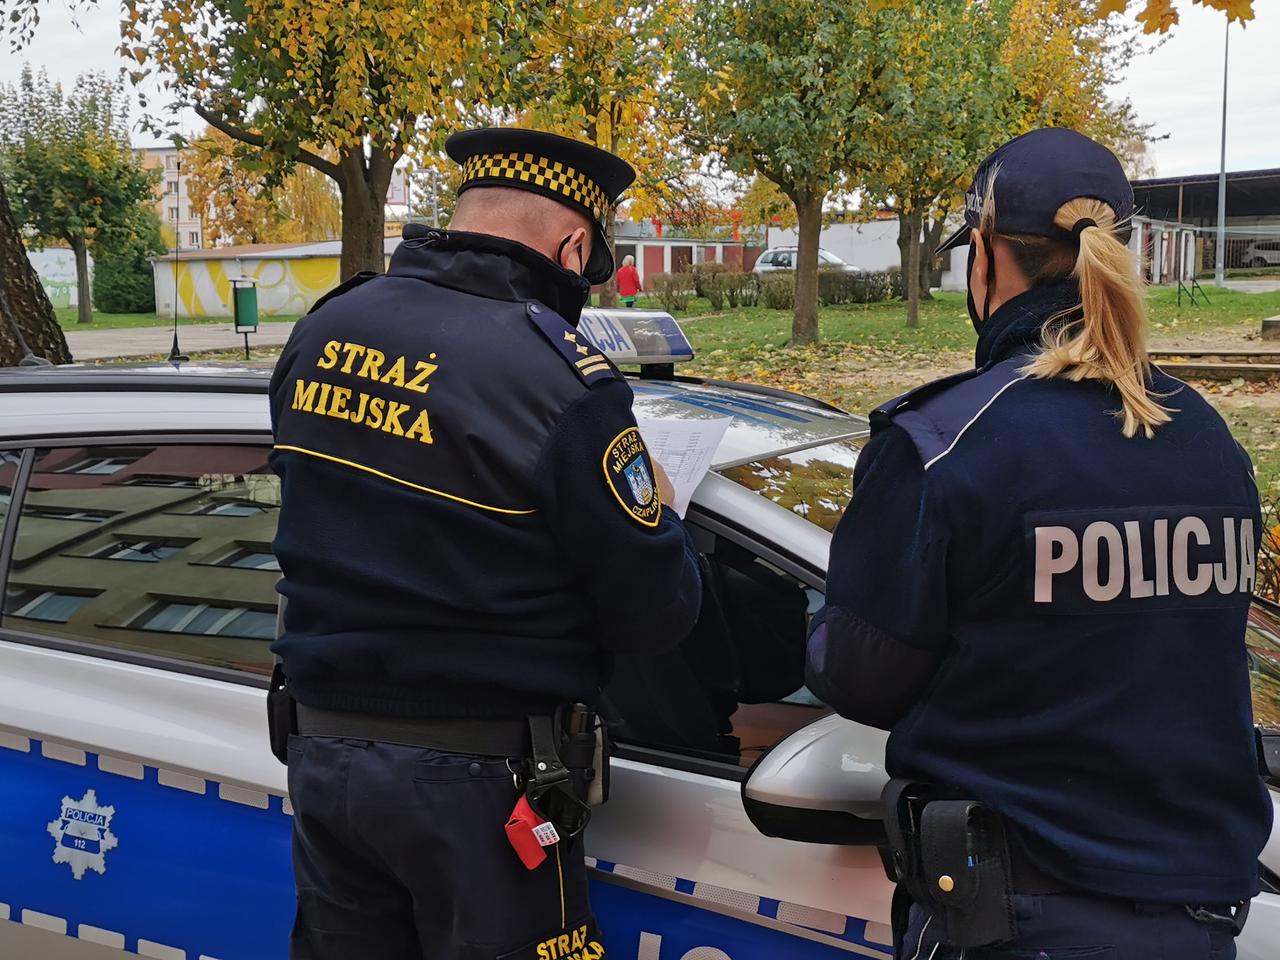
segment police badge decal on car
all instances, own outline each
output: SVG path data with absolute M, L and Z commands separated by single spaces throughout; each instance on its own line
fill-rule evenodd
M 608 446 L 603 459 L 603 467 L 607 485 L 629 516 L 646 526 L 657 527 L 660 518 L 661 503 L 643 442 L 637 428 L 631 427 L 619 434 Z
M 105 873 L 105 854 L 119 844 L 109 827 L 115 812 L 114 806 L 99 806 L 94 789 L 88 789 L 83 798 L 77 801 L 68 796 L 63 796 L 60 815 L 48 824 L 48 831 L 55 841 L 52 862 L 69 864 L 75 880 L 82 879 L 86 870 L 92 870 L 101 875 Z

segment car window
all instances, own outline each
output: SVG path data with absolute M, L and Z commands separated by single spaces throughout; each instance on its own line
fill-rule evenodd
M 3 538 L 15 478 L 22 456 L 21 451 L 12 451 L 0 450 L 0 538 Z M 4 571 L 0 571 L 1 578 Z
M 1246 632 L 1246 640 L 1255 724 L 1280 731 L 1280 618 L 1269 614 L 1255 606 L 1250 616 L 1250 622 Z
M 850 438 L 720 469 L 716 472 L 784 507 L 828 531 L 833 531 L 852 497 L 852 475 L 858 454 L 866 442 L 866 438 Z
M 747 767 L 782 738 L 831 712 L 804 687 L 805 650 L 809 618 L 823 603 L 823 595 L 739 545 L 717 537 L 712 547 L 700 556 L 703 579 L 703 602 L 699 619 L 690 635 L 675 649 L 659 656 L 621 656 L 606 692 L 607 710 L 615 716 L 614 739 L 696 759 L 717 761 Z
M 779 252 L 774 255 L 773 265 L 784 268 L 790 268 L 792 265 L 792 254 L 789 252 Z
M 94 644 L 102 647 L 257 673 L 270 673 L 269 643 L 274 635 L 278 567 L 270 551 L 278 515 L 279 480 L 266 469 L 267 447 L 247 445 L 163 445 L 125 448 L 83 447 L 39 450 L 23 502 L 0 624 L 6 630 Z

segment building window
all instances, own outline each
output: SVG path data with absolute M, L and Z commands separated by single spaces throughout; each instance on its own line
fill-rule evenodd
M 187 488 L 199 488 L 199 481 L 193 477 L 189 477 L 166 475 L 153 475 L 137 474 L 126 479 L 123 484 L 129 486 L 141 486 Z
M 178 207 L 172 206 L 168 208 L 168 219 L 175 222 L 178 218 Z
M 167 193 L 172 194 L 178 194 L 178 180 L 169 180 L 167 183 Z
M 188 219 L 193 220 L 197 219 L 197 215 L 194 206 L 188 204 Z
M 112 455 L 93 457 L 82 460 L 57 472 L 67 474 L 106 475 L 116 473 L 140 459 L 143 454 L 139 451 L 120 451 Z
M 19 588 L 8 593 L 6 598 L 5 613 L 20 618 L 56 623 L 64 623 L 92 598 L 93 594 L 74 594 L 36 588 Z
M 216 562 L 217 566 L 222 566 L 280 572 L 280 566 L 274 555 L 267 548 L 241 547 Z
M 28 504 L 23 507 L 22 513 L 24 517 L 61 520 L 70 520 L 100 523 L 112 517 L 114 513 L 109 511 L 68 508 Z
M 224 501 L 204 504 L 189 512 L 195 515 L 203 515 L 225 517 L 248 517 L 258 515 L 266 512 L 266 508 L 260 505 L 246 502 Z
M 139 562 L 157 562 L 178 552 L 186 545 L 186 541 L 144 540 L 122 541 L 106 545 L 86 555 L 88 558 L 119 560 Z
M 192 246 L 198 246 L 200 241 L 199 240 L 199 234 L 196 232 L 189 232 L 189 244 Z
M 138 629 L 166 632 L 269 640 L 274 638 L 276 617 L 274 612 L 237 607 L 179 602 L 160 601 L 130 622 L 129 626 Z
M 171 155 L 167 155 L 165 158 L 165 165 L 166 169 L 174 169 L 175 165 L 175 156 Z

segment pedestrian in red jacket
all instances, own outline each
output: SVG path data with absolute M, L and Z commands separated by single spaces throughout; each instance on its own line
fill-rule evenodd
M 621 303 L 628 308 L 634 308 L 638 294 L 643 289 L 638 272 L 635 266 L 635 260 L 634 256 L 629 255 L 623 258 L 623 265 L 617 272 L 618 291 Z

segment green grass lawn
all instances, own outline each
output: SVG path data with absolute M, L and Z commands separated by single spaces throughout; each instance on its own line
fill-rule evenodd
M 160 317 L 153 314 L 132 313 L 118 314 L 100 312 L 95 310 L 93 322 L 89 324 L 78 323 L 78 312 L 76 308 L 63 308 L 54 310 L 60 326 L 67 331 L 147 327 L 154 326 L 172 326 L 173 317 Z M 231 322 L 230 318 L 222 317 L 212 318 L 184 318 L 179 321 L 180 326 L 192 324 L 227 324 Z M 263 322 L 289 321 L 298 319 L 297 315 L 269 316 L 264 315 L 259 318 Z

